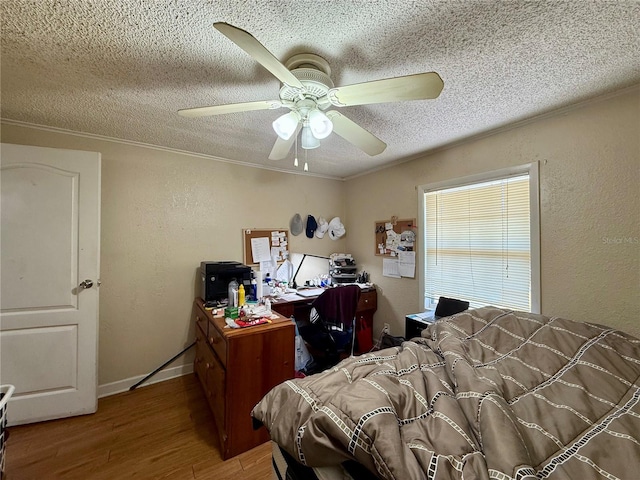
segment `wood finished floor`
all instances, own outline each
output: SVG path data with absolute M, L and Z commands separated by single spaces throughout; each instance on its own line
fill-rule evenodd
M 212 415 L 195 376 L 191 374 L 99 400 L 98 413 L 29 425 L 9 427 L 9 437 L 5 446 L 5 480 L 92 479 L 170 479 L 261 480 L 271 478 L 271 448 L 269 442 L 226 461 L 222 461 Z

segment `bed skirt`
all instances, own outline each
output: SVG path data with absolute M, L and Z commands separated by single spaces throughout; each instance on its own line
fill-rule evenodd
M 273 471 L 272 480 L 355 480 L 345 469 L 340 466 L 333 466 L 309 468 L 297 462 L 288 454 L 279 447 L 276 443 L 272 441 L 272 465 Z

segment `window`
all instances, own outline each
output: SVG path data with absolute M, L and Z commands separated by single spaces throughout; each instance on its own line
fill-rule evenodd
M 421 286 L 425 309 L 434 307 L 440 296 L 462 299 L 470 302 L 471 307 L 490 305 L 522 311 L 540 312 L 539 247 L 538 163 L 523 166 L 456 180 L 421 186 L 419 190 L 420 211 L 422 216 L 423 234 L 420 258 Z

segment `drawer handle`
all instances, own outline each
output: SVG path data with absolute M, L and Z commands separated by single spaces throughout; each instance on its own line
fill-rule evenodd
M 211 336 L 209 338 L 211 344 L 215 344 L 219 342 L 221 340 L 217 337 Z
M 205 365 L 206 369 L 212 368 L 211 367 L 211 365 L 208 361 Z
M 196 321 L 199 322 L 201 320 L 199 316 L 197 314 L 196 316 Z

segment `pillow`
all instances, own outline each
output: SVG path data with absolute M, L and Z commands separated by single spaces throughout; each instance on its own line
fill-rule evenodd
M 463 311 L 469 308 L 469 302 L 461 300 L 450 298 L 444 297 L 440 297 L 434 314 L 437 317 L 443 317 L 450 316 Z

